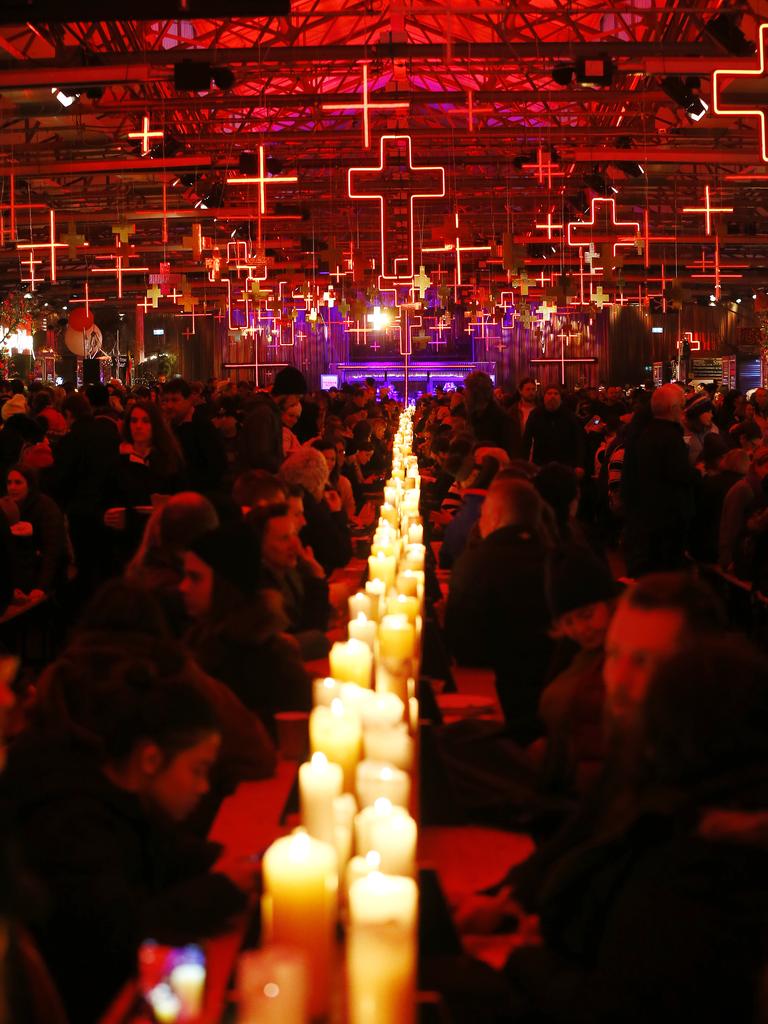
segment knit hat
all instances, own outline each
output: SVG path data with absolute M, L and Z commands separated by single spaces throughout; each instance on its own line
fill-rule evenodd
M 598 557 L 586 546 L 572 545 L 552 554 L 546 569 L 546 588 L 548 601 L 553 620 L 571 611 L 602 601 L 608 601 L 616 596 L 617 586 L 608 566 L 604 560 Z
M 290 366 L 286 366 L 277 373 L 274 382 L 271 392 L 273 396 L 295 394 L 302 395 L 307 393 L 307 386 L 306 381 L 303 375 L 297 368 Z
M 16 394 L 3 405 L 0 414 L 4 421 L 16 414 L 26 414 L 28 410 L 25 397 L 21 394 Z
M 690 418 L 693 417 L 698 417 L 707 412 L 712 412 L 714 408 L 709 395 L 705 392 L 700 392 L 692 395 L 685 403 L 685 415 Z
M 196 555 L 212 569 L 215 575 L 228 582 L 245 596 L 251 596 L 258 590 L 260 562 L 257 544 L 253 531 L 243 524 L 232 524 L 207 532 L 190 544 L 188 550 Z

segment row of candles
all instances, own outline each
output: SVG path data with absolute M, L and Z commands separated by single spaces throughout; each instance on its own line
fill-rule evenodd
M 333 644 L 330 654 L 330 677 L 314 681 L 314 706 L 309 720 L 310 760 L 299 768 L 301 828 L 273 843 L 263 858 L 262 924 L 265 943 L 293 949 L 297 972 L 304 963 L 307 982 L 281 986 L 291 992 L 292 1009 L 285 1001 L 271 999 L 274 1018 L 267 1013 L 263 985 L 241 1000 L 240 1022 L 281 1020 L 281 1024 L 321 1017 L 345 1017 L 353 1024 L 408 1024 L 414 1019 L 417 953 L 418 889 L 416 879 L 418 703 L 414 685 L 420 671 L 425 552 L 419 508 L 420 488 L 417 461 L 412 452 L 412 411 L 403 412 L 393 446 L 393 462 L 368 561 L 368 582 L 349 601 L 348 641 Z M 338 922 L 345 926 L 344 966 L 346 1011 L 340 1014 L 335 984 Z

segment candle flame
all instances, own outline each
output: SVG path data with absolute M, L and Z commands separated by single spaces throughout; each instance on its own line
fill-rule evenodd
M 311 764 L 317 768 L 325 768 L 328 764 L 327 756 L 322 751 L 316 751 L 311 758 Z
M 377 815 L 384 815 L 391 814 L 393 807 L 392 802 L 387 798 L 381 797 L 374 800 L 374 810 Z

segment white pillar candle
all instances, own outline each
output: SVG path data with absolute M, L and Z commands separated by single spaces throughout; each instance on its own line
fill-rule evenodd
M 381 658 L 408 659 L 413 657 L 415 652 L 415 629 L 413 624 L 409 622 L 405 615 L 391 615 L 387 614 L 381 619 L 378 637 L 378 651 Z
M 404 929 L 415 933 L 418 921 L 418 891 L 416 883 L 411 877 L 391 875 L 387 873 L 374 871 L 355 881 L 350 888 L 349 898 L 350 923 L 376 925 L 395 924 Z
M 415 596 L 399 593 L 390 595 L 387 600 L 387 611 L 388 615 L 404 615 L 414 626 L 420 612 L 420 600 Z
M 348 633 L 349 639 L 354 639 L 366 643 L 371 650 L 373 649 L 377 633 L 377 624 L 375 620 L 370 619 L 361 612 L 354 619 L 350 619 L 348 626 Z
M 361 613 L 368 618 L 377 618 L 378 616 L 374 615 L 373 602 L 370 595 L 360 591 L 349 597 L 348 602 L 349 618 L 354 619 Z
M 353 822 L 358 809 L 356 799 L 352 793 L 345 793 L 333 799 L 334 843 L 336 849 L 339 869 L 339 873 L 343 872 L 345 866 L 352 854 L 353 842 Z
M 415 876 L 417 829 L 415 820 L 406 812 L 394 813 L 402 808 L 394 808 L 392 814 L 386 817 L 375 818 L 370 825 L 369 838 L 370 848 L 376 850 L 381 858 L 381 870 L 388 874 Z
M 262 864 L 264 888 L 263 909 L 263 928 L 268 944 L 283 944 L 300 949 L 307 957 L 310 980 L 310 1012 L 313 1017 L 328 1012 L 331 962 L 337 916 L 338 881 L 335 850 L 327 844 L 313 838 L 301 830 L 274 841 L 265 853 Z
M 395 586 L 398 593 L 409 596 L 419 597 L 424 585 L 424 576 L 423 572 L 407 569 L 399 572 L 396 577 L 396 582 Z
M 392 555 L 380 554 L 368 556 L 369 579 L 378 579 L 382 581 L 387 588 L 394 583 L 396 572 L 396 558 Z
M 412 772 L 414 763 L 414 743 L 412 738 L 409 734 L 409 726 L 404 722 L 393 728 L 364 730 L 363 739 L 364 756 L 366 760 L 385 762 L 390 763 L 406 772 Z
M 351 858 L 347 866 L 345 874 L 345 893 L 348 895 L 350 888 L 358 879 L 366 877 L 374 871 L 380 871 L 381 857 L 376 851 L 371 850 L 364 856 L 355 856 Z
M 353 682 L 362 687 L 372 687 L 372 653 L 367 644 L 360 640 L 352 639 L 345 642 L 337 642 L 332 645 L 329 655 L 330 668 L 332 677 L 342 682 Z
M 409 697 L 409 721 L 411 733 L 415 734 L 418 728 L 419 718 L 419 703 L 417 697 Z
M 356 713 L 346 708 L 340 699 L 336 698 L 331 703 L 330 707 L 318 706 L 310 713 L 309 730 L 311 752 L 323 752 L 330 762 L 341 765 L 343 770 L 345 790 L 351 792 L 354 787 L 354 773 L 361 754 L 362 730 L 360 719 Z
M 371 617 L 379 619 L 383 611 L 382 604 L 387 591 L 387 587 L 385 583 L 379 579 L 367 580 L 365 586 L 365 592 L 371 597 L 373 606 L 373 613 Z
M 394 809 L 391 801 L 385 798 L 380 798 L 371 806 L 363 809 L 354 817 L 354 833 L 356 853 L 363 856 L 372 848 L 370 840 L 371 828 L 374 821 L 392 815 L 395 811 L 402 812 L 402 808 Z
M 238 959 L 236 988 L 237 992 L 237 1024 L 306 1024 L 309 1017 L 309 992 L 306 957 L 299 950 L 274 946 L 242 953 Z
M 411 787 L 410 776 L 404 771 L 386 762 L 361 761 L 356 768 L 356 794 L 361 808 L 373 805 L 377 799 L 386 798 L 394 805 L 404 807 L 409 806 Z
M 423 524 L 412 523 L 409 527 L 408 532 L 408 542 L 412 544 L 423 544 Z
M 365 688 L 353 683 L 345 683 L 340 685 L 339 692 L 339 698 L 347 710 L 356 713 L 362 722 L 363 714 L 375 701 L 376 695 L 373 690 Z
M 393 693 L 381 693 L 375 692 L 372 700 L 361 707 L 360 712 L 364 731 L 375 729 L 389 729 L 404 721 L 404 702 Z
M 409 544 L 405 547 L 403 568 L 423 571 L 424 567 L 426 550 L 424 544 Z
M 380 519 L 391 524 L 392 526 L 396 526 L 398 522 L 398 512 L 394 505 L 385 502 L 380 508 Z
M 399 492 L 397 488 L 393 486 L 385 486 L 384 491 L 384 502 L 392 506 L 397 507 L 399 500 Z
M 335 826 L 333 808 L 334 799 L 343 793 L 343 768 L 338 764 L 329 762 L 325 754 L 319 751 L 313 754 L 310 761 L 301 765 L 299 769 L 299 787 L 301 823 L 310 835 L 334 846 L 335 838 Z
M 333 699 L 339 697 L 340 685 L 338 681 L 330 677 L 318 678 L 313 681 L 313 706 L 323 705 L 329 707 Z

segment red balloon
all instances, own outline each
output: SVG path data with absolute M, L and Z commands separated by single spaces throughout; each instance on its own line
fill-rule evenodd
M 86 311 L 85 307 L 78 307 L 70 313 L 68 320 L 69 327 L 77 331 L 85 331 L 90 329 L 94 323 L 94 316 L 90 311 Z

